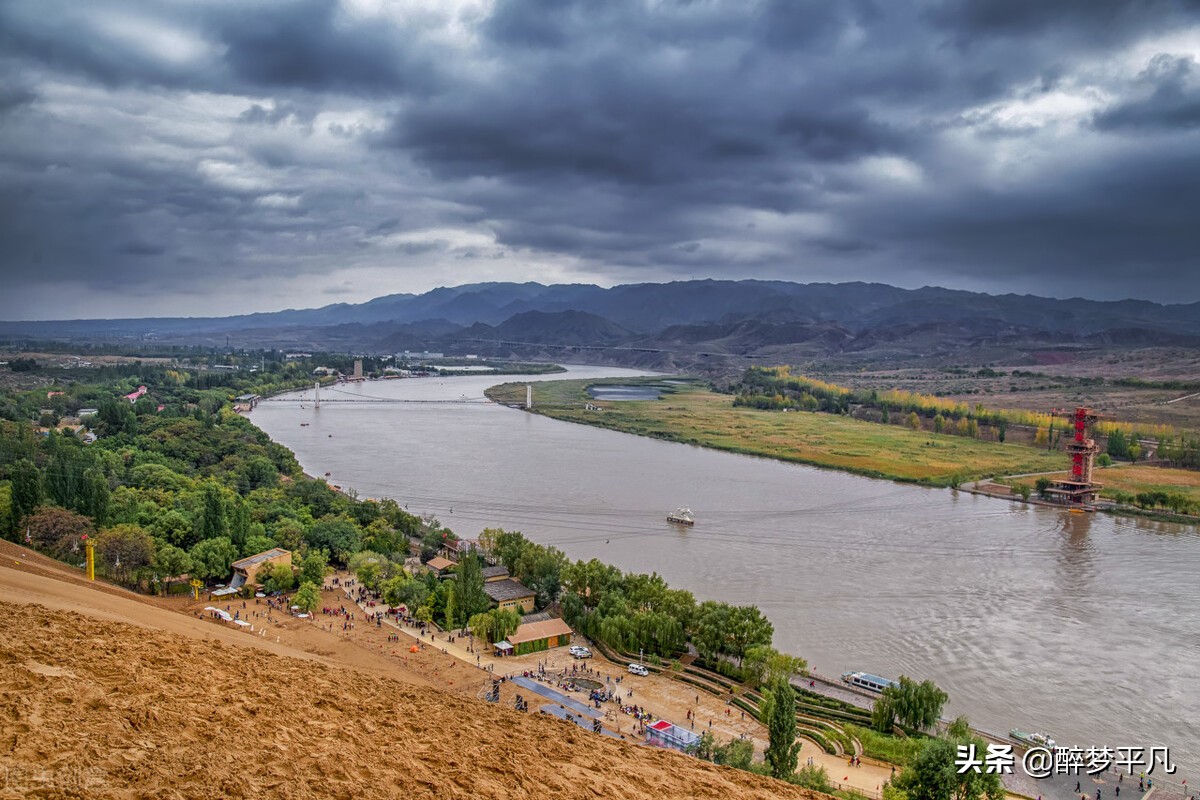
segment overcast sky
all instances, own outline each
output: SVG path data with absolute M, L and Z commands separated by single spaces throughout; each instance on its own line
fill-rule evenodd
M 912 287 L 928 284 L 989 291 L 1185 302 L 1200 301 L 1200 3 L 1196 0 L 929 0 L 776 0 L 540 0 L 0 0 L 0 319 L 223 314 L 313 306 L 482 280 L 619 283 L 701 277 L 751 277 L 811 281 L 871 280 Z

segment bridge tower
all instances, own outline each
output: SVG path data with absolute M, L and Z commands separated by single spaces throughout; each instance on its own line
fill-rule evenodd
M 1098 419 L 1098 415 L 1088 408 L 1078 407 L 1073 412 L 1057 409 L 1052 413 L 1072 419 L 1074 435 L 1065 448 L 1071 456 L 1072 464 L 1068 479 L 1053 481 L 1046 492 L 1065 503 L 1073 505 L 1086 505 L 1094 502 L 1102 485 L 1094 482 L 1092 476 L 1095 456 L 1098 451 L 1095 441 L 1087 436 L 1087 427 Z
M 315 398 L 314 405 L 315 409 L 320 407 L 320 384 L 318 380 L 314 385 L 314 394 Z
M 527 384 L 526 389 L 526 397 L 525 408 L 528 410 L 532 408 L 532 388 L 531 384 Z

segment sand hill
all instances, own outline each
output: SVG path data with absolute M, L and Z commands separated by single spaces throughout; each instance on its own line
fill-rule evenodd
M 0 797 L 103 797 L 126 798 L 308 797 L 653 798 L 761 798 L 822 797 L 795 787 L 675 754 L 602 738 L 565 723 L 516 711 L 420 684 L 420 668 L 411 676 L 383 674 L 395 666 L 372 661 L 367 650 L 344 663 L 338 654 L 321 654 L 252 636 L 179 613 L 118 589 L 85 585 L 73 571 L 7 544 L 0 547 Z

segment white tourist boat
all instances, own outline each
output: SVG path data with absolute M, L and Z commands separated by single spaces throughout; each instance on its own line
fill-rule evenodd
M 695 519 L 690 509 L 686 508 L 679 508 L 667 515 L 667 522 L 683 525 L 691 526 L 695 524 Z

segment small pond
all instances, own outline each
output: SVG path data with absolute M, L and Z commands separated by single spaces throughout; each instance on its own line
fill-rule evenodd
M 661 388 L 651 385 L 594 385 L 587 388 L 588 393 L 593 399 L 611 401 L 632 401 L 655 400 L 661 396 Z

